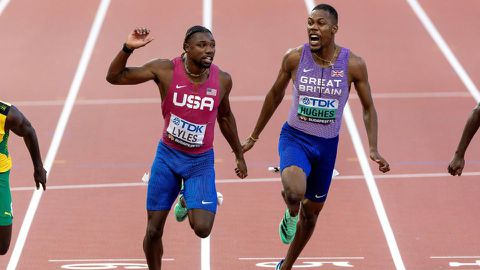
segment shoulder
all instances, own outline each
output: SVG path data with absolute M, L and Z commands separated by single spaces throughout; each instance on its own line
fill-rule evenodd
M 218 69 L 219 75 L 218 73 L 219 79 L 220 84 L 224 90 L 230 91 L 230 90 L 232 86 L 232 79 L 231 75 L 227 72 L 224 71 L 220 69 Z
M 14 105 L 10 106 L 6 119 L 6 121 L 9 127 L 14 126 L 16 126 L 22 123 L 24 119 L 24 117 L 20 110 L 13 106 Z
M 366 63 L 363 58 L 350 51 L 349 59 L 348 64 L 349 70 L 356 70 L 361 69 L 366 67 Z
M 352 52 L 350 52 L 350 54 L 348 64 L 348 69 L 349 77 L 354 81 L 367 79 L 368 75 L 367 74 L 367 68 L 365 60 L 361 57 L 357 55 Z
M 303 49 L 303 45 L 302 45 L 295 48 L 292 48 L 288 49 L 284 56 L 283 61 L 283 66 L 285 69 L 290 71 L 295 69 L 298 65 L 300 61 Z

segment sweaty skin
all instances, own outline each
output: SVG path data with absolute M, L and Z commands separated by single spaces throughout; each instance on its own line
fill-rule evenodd
M 113 60 L 108 71 L 106 78 L 108 82 L 118 85 L 133 84 L 138 84 L 148 81 L 153 80 L 158 87 L 162 100 L 164 100 L 172 80 L 174 69 L 173 61 L 166 59 L 155 59 L 139 67 L 125 67 L 130 54 L 121 50 Z M 232 149 L 235 156 L 236 166 L 235 171 L 238 177 L 244 179 L 247 175 L 247 167 L 243 155 L 242 146 L 238 137 L 235 119 L 230 107 L 229 98 L 232 87 L 232 80 L 229 73 L 219 70 L 219 81 L 221 90 L 220 101 L 217 114 L 217 120 L 220 130 Z M 213 60 L 215 52 L 215 41 L 210 33 L 198 32 L 192 35 L 184 45 L 185 57 L 184 65 L 187 76 L 191 82 L 198 85 L 206 81 L 209 75 L 209 68 Z M 148 221 L 146 233 L 143 246 L 149 269 L 161 269 L 161 261 L 163 254 L 163 246 L 162 239 L 165 222 L 169 211 L 147 211 Z M 202 209 L 189 209 L 188 214 L 190 224 L 196 235 L 203 238 L 209 235 L 213 226 L 215 214 Z M 128 35 L 125 46 L 130 49 L 137 49 L 144 46 L 154 40 L 149 36 L 150 30 L 146 28 L 137 28 Z
M 323 207 L 324 203 L 310 201 L 305 198 L 307 176 L 299 166 L 290 166 L 283 169 L 281 176 L 283 186 L 282 195 L 291 217 L 300 215 L 295 236 L 280 270 L 290 270 L 313 233 L 319 213 Z M 348 84 L 349 89 L 354 85 L 361 102 L 363 110 L 363 118 L 369 142 L 369 155 L 372 160 L 377 163 L 380 171 L 385 173 L 390 170 L 388 162 L 380 155 L 377 145 L 378 124 L 377 115 L 372 98 L 366 65 L 363 59 L 351 52 L 348 61 Z M 260 137 L 261 133 L 277 108 L 284 98 L 286 89 L 290 80 L 295 81 L 302 53 L 302 46 L 288 50 L 283 59 L 277 78 L 267 94 L 254 129 L 250 137 L 243 142 L 243 151 L 245 152 L 251 149 Z M 336 59 L 339 46 L 335 44 L 334 37 L 338 29 L 337 21 L 328 11 L 321 9 L 313 9 L 307 21 L 307 30 L 310 48 L 315 62 L 320 66 L 327 67 Z

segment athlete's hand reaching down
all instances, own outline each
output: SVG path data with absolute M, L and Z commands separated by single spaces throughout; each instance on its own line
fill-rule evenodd
M 144 46 L 151 42 L 154 39 L 151 37 L 149 37 L 150 29 L 146 28 L 144 28 L 138 27 L 140 28 L 135 28 L 128 36 L 126 41 L 125 44 L 129 49 L 136 49 Z
M 248 176 L 247 170 L 247 166 L 243 157 L 241 158 L 236 158 L 236 163 L 237 167 L 235 169 L 236 174 L 239 178 L 243 179 Z

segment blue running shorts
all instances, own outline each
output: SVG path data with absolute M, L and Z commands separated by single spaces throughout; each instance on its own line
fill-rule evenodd
M 333 138 L 323 138 L 310 135 L 296 129 L 285 123 L 282 128 L 280 136 L 278 149 L 280 157 L 280 167 L 281 171 L 286 168 L 293 165 L 301 168 L 307 176 L 307 185 L 305 197 L 311 201 L 318 202 L 325 202 L 331 182 L 337 153 L 338 140 L 338 136 Z
M 147 193 L 147 210 L 151 211 L 166 210 L 170 210 L 180 191 L 181 187 L 181 181 L 184 180 L 184 188 L 183 193 L 187 207 L 187 209 L 203 209 L 216 214 L 217 204 L 217 197 L 215 183 L 214 155 L 213 148 L 202 154 L 190 154 L 170 148 L 160 141 L 151 170 Z

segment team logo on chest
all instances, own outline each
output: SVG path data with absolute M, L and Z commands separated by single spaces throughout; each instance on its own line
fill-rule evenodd
M 214 108 L 214 99 L 211 97 L 201 97 L 196 95 L 183 93 L 185 94 L 180 94 L 174 91 L 173 96 L 173 102 L 175 106 L 182 107 L 186 106 L 188 108 L 197 110 L 202 110 L 207 109 L 211 112 Z

